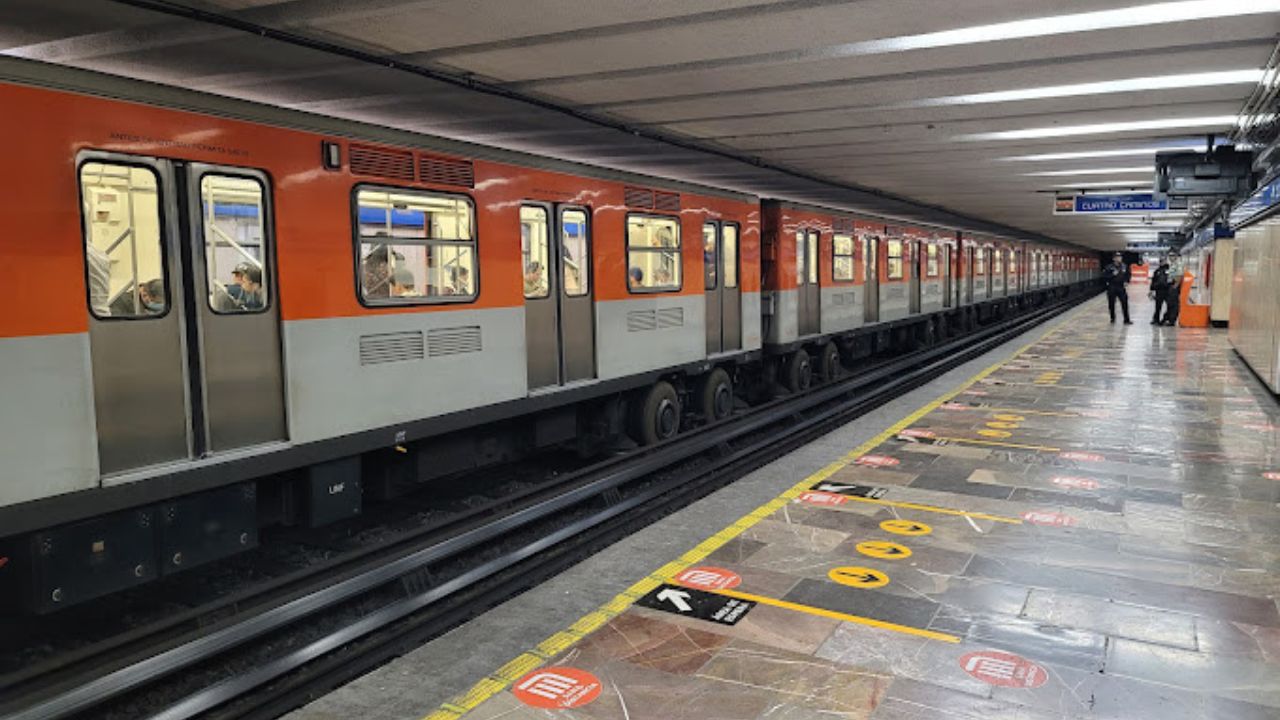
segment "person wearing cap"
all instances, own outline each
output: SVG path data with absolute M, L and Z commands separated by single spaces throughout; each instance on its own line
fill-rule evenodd
M 1122 254 L 1118 252 L 1113 255 L 1113 261 L 1103 269 L 1102 276 L 1106 288 L 1110 321 L 1113 325 L 1116 321 L 1116 313 L 1115 309 L 1116 301 L 1119 300 L 1123 311 L 1124 324 L 1128 325 L 1132 324 L 1129 314 L 1129 308 L 1127 292 L 1125 286 L 1129 280 L 1130 270 L 1124 263 Z
M 233 269 L 232 275 L 235 282 L 241 290 L 238 300 L 238 309 L 250 311 L 261 309 L 265 307 L 265 292 L 262 286 L 262 272 L 261 268 L 242 262 Z

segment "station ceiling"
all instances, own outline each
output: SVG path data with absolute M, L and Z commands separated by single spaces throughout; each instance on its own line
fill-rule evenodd
M 794 200 L 1014 236 L 1048 238 L 1106 250 L 1151 237 L 1160 225 L 1177 226 L 1183 215 L 1150 218 L 1053 216 L 1055 191 L 1149 190 L 1156 149 L 1204 147 L 1206 133 L 1228 136 L 1250 96 L 1275 84 L 1267 69 L 1280 31 L 1280 0 L 1184 0 L 1154 4 L 1097 0 L 705 0 L 658 1 L 612 0 L 113 0 L 8 0 L 0 6 L 0 54 L 86 68 L 327 115 Z

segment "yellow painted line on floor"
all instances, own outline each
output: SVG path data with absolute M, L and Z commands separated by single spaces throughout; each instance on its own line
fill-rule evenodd
M 848 614 L 760 595 L 725 589 L 709 591 L 730 597 L 820 617 L 828 618 L 940 641 L 959 644 L 961 638 L 950 634 L 888 622 L 866 617 Z
M 853 496 L 844 496 L 848 501 L 852 501 L 898 508 L 955 516 L 962 516 L 972 518 L 1012 524 L 1024 524 L 1021 519 L 988 514 L 986 513 L 960 510 L 925 504 L 902 501 L 893 501 Z
M 1005 360 L 992 364 L 951 390 L 912 413 L 845 455 L 795 484 L 790 488 L 710 537 L 674 561 L 668 563 L 622 592 L 612 600 L 584 616 L 568 628 L 554 634 L 489 676 L 479 681 L 467 691 L 444 703 L 422 720 L 454 720 L 511 685 L 519 677 L 507 677 L 514 668 L 528 666 L 521 658 L 532 656 L 539 658 L 539 665 L 562 652 L 586 635 L 605 624 L 659 584 L 671 582 L 675 575 L 698 562 L 778 510 L 815 485 L 891 438 L 1030 349 L 1036 344 L 1059 332 L 1066 325 L 1065 318 L 1054 321 L 1053 326 L 1038 339 L 1019 348 Z M 938 508 L 932 511 L 1004 522 L 1022 523 L 1016 519 Z M 913 509 L 927 509 L 932 506 L 878 501 L 871 501 Z M 932 631 L 909 628 L 920 633 L 932 633 Z
M 1061 448 L 1055 447 L 1005 442 L 1001 441 L 972 438 L 950 437 L 946 437 L 938 436 L 936 440 L 943 440 L 957 443 L 1011 448 L 1049 452 L 1060 452 Z

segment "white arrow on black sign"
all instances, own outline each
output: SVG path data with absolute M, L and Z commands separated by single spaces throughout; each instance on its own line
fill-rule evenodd
M 690 593 L 672 588 L 666 588 L 657 594 L 657 601 L 661 601 L 669 602 L 677 608 L 680 612 L 684 613 L 691 612 L 693 608 L 687 601 L 690 597 Z

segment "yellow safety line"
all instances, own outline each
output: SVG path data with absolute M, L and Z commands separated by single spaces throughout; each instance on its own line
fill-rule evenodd
M 1006 359 L 991 365 L 948 392 L 917 410 L 837 460 L 819 470 L 715 534 L 675 560 L 661 567 L 594 611 L 589 612 L 568 628 L 556 633 L 474 685 L 467 691 L 443 704 L 422 720 L 454 720 L 512 684 L 530 669 L 557 655 L 586 635 L 602 626 L 658 585 L 669 582 L 677 574 L 715 551 L 820 482 L 916 422 L 929 413 L 1044 340 L 1055 334 L 1064 327 L 1065 319 L 1059 319 L 1053 327 L 1036 340 L 1021 347 Z
M 1060 448 L 1047 446 L 1031 445 L 989 440 L 985 440 L 973 438 L 945 437 L 940 436 L 935 439 L 959 443 L 982 445 L 1051 452 L 1061 452 Z
M 769 597 L 751 594 L 734 590 L 722 589 L 711 591 L 717 594 L 812 615 L 829 618 L 946 642 L 957 643 L 961 641 L 960 637 L 944 633 L 878 620 L 871 618 L 843 613 Z
M 853 496 L 845 496 L 847 500 L 928 512 L 939 514 L 970 517 L 970 518 L 987 520 L 1012 524 L 1023 524 L 1022 519 L 991 515 L 986 513 L 965 511 L 917 503 L 901 501 L 895 501 Z

